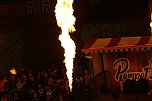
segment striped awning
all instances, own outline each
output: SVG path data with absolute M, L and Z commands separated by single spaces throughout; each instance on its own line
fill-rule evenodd
M 105 51 L 106 52 L 110 52 L 108 51 L 113 52 L 122 51 L 126 51 L 131 50 L 129 51 L 139 50 L 143 50 L 145 49 L 150 50 L 152 47 L 152 36 L 139 36 L 135 37 L 129 37 L 113 38 L 101 38 L 89 40 L 83 48 L 82 51 L 83 52 L 87 54 L 88 53 L 99 52 L 97 51 L 101 52 Z

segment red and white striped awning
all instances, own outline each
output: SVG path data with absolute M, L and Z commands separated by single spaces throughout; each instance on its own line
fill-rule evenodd
M 145 49 L 150 50 L 152 47 L 152 36 L 139 36 L 135 37 L 129 37 L 113 38 L 101 38 L 89 40 L 86 44 L 82 50 L 82 52 L 86 53 L 86 54 L 88 53 L 99 52 L 97 51 L 101 52 L 105 51 L 106 52 L 110 51 L 111 52 L 117 52 L 118 50 L 121 51 L 126 51 L 131 50 L 129 51 L 138 50 L 143 50 Z

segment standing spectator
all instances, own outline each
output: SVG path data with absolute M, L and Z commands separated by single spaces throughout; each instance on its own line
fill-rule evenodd
M 33 75 L 29 77 L 28 83 L 28 87 L 31 91 L 31 89 L 36 89 L 37 85 L 36 87 L 36 82 L 34 76 Z
M 12 97 L 14 97 L 13 101 L 20 101 L 19 97 L 17 93 L 18 92 L 14 92 L 14 96 Z
M 63 99 L 63 101 L 69 99 L 67 98 L 68 94 L 67 90 L 68 80 L 66 76 L 64 76 L 59 82 L 60 87 L 59 91 L 60 95 L 60 99 Z
M 88 84 L 90 80 L 90 72 L 89 74 L 88 70 L 84 70 L 84 80 L 86 84 Z
M 46 97 L 46 101 L 50 101 L 52 96 L 52 90 L 50 89 L 48 89 L 46 93 L 47 99 Z
M 50 88 L 50 87 L 54 86 L 54 82 L 53 78 L 49 77 L 51 78 L 47 80 L 46 88 Z
M 22 89 L 23 87 L 23 90 L 27 90 L 28 86 L 27 76 L 24 74 L 22 74 L 21 80 L 23 85 Z
M 18 77 L 18 81 L 16 87 L 17 85 L 17 90 L 20 91 L 21 91 L 21 90 L 23 86 L 23 84 L 19 78 Z
M 0 99 L 1 101 L 4 91 L 4 83 L 3 79 L 0 79 Z
M 8 83 L 9 85 L 8 89 L 10 90 L 8 91 L 11 91 L 16 88 L 16 81 L 14 75 L 11 75 L 11 77 Z
M 48 76 L 47 72 L 45 70 L 41 73 L 44 73 L 42 75 L 42 79 L 43 79 L 45 84 L 47 84 Z
M 38 85 L 43 85 L 44 82 L 41 76 L 40 72 L 37 73 L 36 84 L 38 90 Z

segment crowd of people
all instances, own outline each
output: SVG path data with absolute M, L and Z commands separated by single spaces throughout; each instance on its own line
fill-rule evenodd
M 4 75 L 0 80 L 0 95 L 1 101 L 43 101 L 71 101 L 68 99 L 71 99 L 73 95 L 70 91 L 69 88 L 68 80 L 66 74 L 66 69 L 60 68 L 51 67 L 51 68 L 44 69 L 38 70 L 32 70 L 30 69 L 24 72 L 20 73 L 19 73 L 16 75 Z M 73 92 L 78 95 L 76 96 L 84 96 L 84 94 L 82 92 L 82 87 L 84 88 L 88 87 L 89 89 L 89 86 L 86 86 L 87 84 L 85 77 L 76 77 L 77 78 L 74 78 L 73 88 Z M 82 97 L 78 97 L 80 98 Z

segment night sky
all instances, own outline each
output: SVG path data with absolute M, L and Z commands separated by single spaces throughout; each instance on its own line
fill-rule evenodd
M 106 18 L 110 18 L 129 17 L 140 16 L 144 16 L 148 14 L 148 0 L 74 0 L 73 9 L 74 7 L 74 14 L 77 20 L 76 19 L 76 23 L 75 28 L 76 26 L 76 32 L 72 33 L 71 36 L 74 39 L 77 46 L 78 52 L 79 52 L 77 56 L 78 56 L 82 47 L 81 46 L 80 36 L 81 32 L 80 27 L 83 26 L 84 23 L 91 23 L 95 21 L 98 23 L 98 21 L 99 21 Z M 63 58 L 64 51 L 59 40 L 58 39 L 58 35 L 60 34 L 61 30 L 56 24 L 56 22 L 54 10 L 56 3 L 54 3 L 58 0 L 54 0 L 51 7 L 51 18 L 49 18 L 54 20 L 52 22 L 49 20 L 51 23 L 51 27 L 49 26 L 50 27 L 48 33 L 49 31 L 49 35 L 47 37 L 47 44 L 46 48 L 47 51 L 48 52 L 41 54 L 45 56 L 38 56 L 33 50 L 33 54 L 38 57 L 35 57 L 33 55 L 33 60 L 36 59 L 34 60 L 44 61 L 44 63 L 48 64 L 52 62 L 53 63 L 58 64 L 63 63 L 64 57 Z M 99 1 L 99 3 L 91 3 L 91 1 Z M 31 30 L 33 26 L 34 27 L 33 25 L 31 28 Z M 30 61 L 29 59 L 26 60 Z M 38 29 L 40 27 L 39 25 Z M 13 29 L 12 26 L 11 28 Z M 33 61 L 32 63 L 34 64 Z M 10 18 L 9 20 L 11 20 Z
M 78 49 L 81 48 L 81 43 L 79 37 L 81 33 L 79 28 L 85 24 L 87 23 L 90 24 L 93 22 L 100 23 L 97 21 L 103 20 L 101 19 L 112 18 L 113 19 L 118 18 L 116 19 L 123 18 L 132 17 L 145 16 L 149 16 L 149 7 L 148 0 L 95 0 L 93 1 L 98 1 L 98 3 L 93 2 L 92 4 L 91 1 L 92 0 L 74 0 L 73 9 L 74 7 L 74 14 L 76 18 L 76 24 L 75 26 L 77 31 L 71 34 L 71 37 L 73 37 L 78 48 Z M 60 48 L 61 52 L 60 56 L 63 53 L 62 48 Z M 58 29 L 58 33 L 60 30 L 61 29 Z M 61 45 L 57 46 L 60 47 L 60 46 Z M 58 43 L 60 43 L 59 41 Z M 148 20 L 148 17 L 147 18 Z
M 81 3 L 77 3 L 78 1 L 75 1 L 74 7 L 75 9 L 76 16 L 79 20 L 79 18 L 83 20 L 81 21 L 86 21 L 84 20 L 90 21 L 104 18 L 108 18 L 111 17 L 109 18 L 127 17 L 141 15 L 146 15 L 144 14 L 148 12 L 148 0 L 95 0 L 100 2 L 98 3 L 93 3 L 93 5 L 91 5 L 89 1 L 91 0 L 87 1 L 89 2 L 84 2 L 87 0 L 80 1 L 82 0 L 79 1 Z

